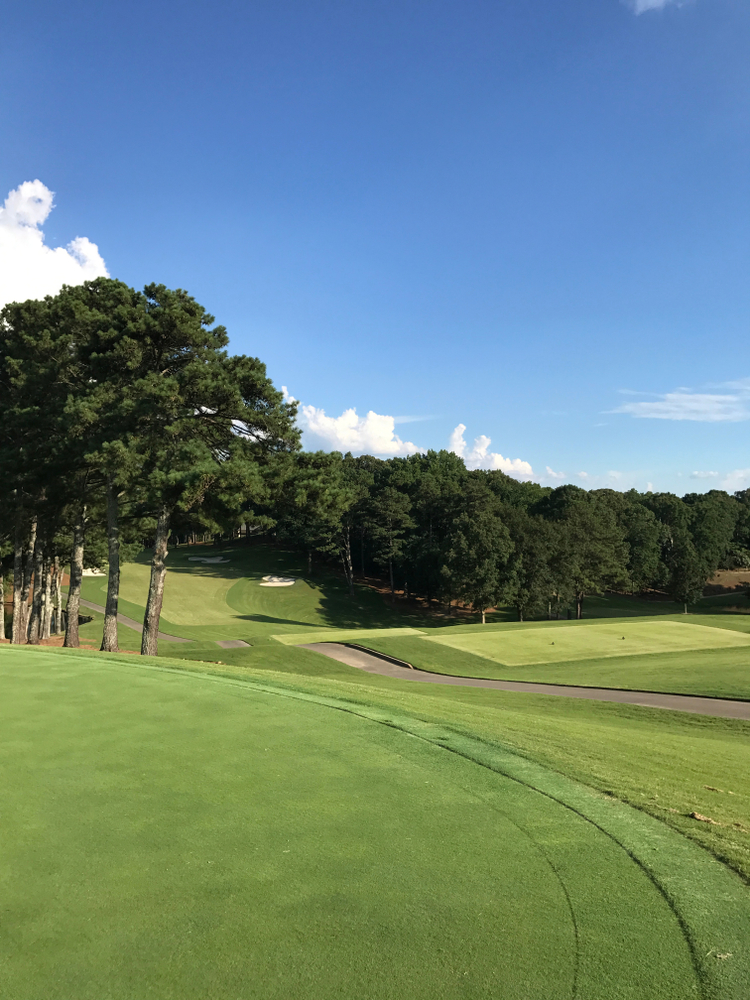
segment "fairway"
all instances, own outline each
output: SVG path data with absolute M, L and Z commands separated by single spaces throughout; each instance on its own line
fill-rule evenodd
M 543 998 L 698 998 L 699 982 L 681 920 L 638 861 L 586 817 L 586 794 L 575 810 L 521 782 L 444 749 L 426 732 L 424 739 L 294 692 L 140 666 L 128 658 L 0 648 L 4 846 L 2 855 L 4 995 L 15 1000 L 98 1000 L 102 997 L 247 998 Z M 628 809 L 627 830 L 649 842 L 652 820 Z M 683 839 L 656 824 L 682 850 Z
M 297 554 L 262 545 L 235 545 L 219 546 L 182 546 L 170 550 L 161 623 L 161 631 L 198 642 L 214 642 L 226 639 L 246 639 L 311 630 L 410 627 L 420 616 L 388 605 L 380 595 L 367 588 L 358 586 L 352 599 L 343 580 L 327 570 L 320 569 L 308 575 L 306 560 Z M 121 566 L 120 612 L 142 621 L 149 584 L 150 567 L 147 557 L 142 555 L 137 561 Z M 103 607 L 106 600 L 107 576 L 87 577 L 83 580 L 82 597 Z M 295 580 L 292 586 L 267 586 L 269 575 Z
M 750 650 L 750 635 L 732 630 L 672 621 L 648 621 L 631 623 L 572 625 L 548 628 L 530 625 L 526 628 L 464 632 L 424 636 L 429 641 L 480 656 L 504 665 L 515 666 L 659 653 L 741 647 Z

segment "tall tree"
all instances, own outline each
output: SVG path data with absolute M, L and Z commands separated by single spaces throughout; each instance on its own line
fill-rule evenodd
M 444 566 L 444 573 L 451 591 L 480 614 L 482 623 L 486 624 L 486 613 L 488 609 L 496 606 L 506 598 L 509 580 L 505 571 L 508 558 L 512 551 L 512 545 L 507 528 L 488 504 L 477 510 L 460 514 L 455 523 L 450 546 Z
M 556 489 L 533 507 L 533 511 L 559 526 L 560 538 L 553 561 L 553 570 L 561 588 L 570 588 L 575 598 L 577 619 L 582 617 L 585 595 L 622 587 L 626 583 L 628 549 L 623 532 L 609 506 L 599 501 L 593 496 L 575 486 L 567 485 Z
M 272 385 L 260 360 L 243 356 L 228 357 L 223 349 L 229 341 L 224 327 L 214 325 L 214 318 L 186 292 L 169 290 L 162 285 L 148 285 L 144 291 L 146 314 L 138 347 L 137 378 L 132 387 L 133 446 L 144 456 L 144 487 L 156 524 L 148 598 L 144 619 L 142 654 L 155 655 L 164 588 L 170 522 L 176 510 L 188 510 L 201 501 L 207 484 L 216 480 L 221 465 L 229 461 L 262 464 L 277 451 L 298 448 L 298 435 L 293 422 L 295 410 Z
M 549 604 L 554 588 L 554 581 L 551 565 L 555 543 L 553 526 L 541 518 L 530 515 L 524 507 L 513 508 L 503 507 L 503 519 L 509 531 L 513 547 L 509 565 L 507 599 L 515 608 L 519 622 L 542 612 Z

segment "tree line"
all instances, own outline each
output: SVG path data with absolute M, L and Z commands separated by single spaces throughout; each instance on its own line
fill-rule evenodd
M 277 538 L 308 553 L 337 557 L 351 589 L 356 575 L 384 574 L 392 591 L 445 603 L 460 602 L 483 616 L 490 607 L 513 606 L 519 619 L 572 613 L 580 619 L 586 595 L 611 591 L 634 594 L 660 590 L 686 608 L 701 597 L 707 580 L 720 568 L 750 567 L 750 490 L 731 495 L 719 490 L 679 497 L 668 493 L 619 492 L 609 489 L 587 491 L 570 484 L 554 489 L 516 480 L 499 471 L 468 470 L 454 453 L 443 451 L 385 460 L 332 453 L 298 454 L 295 475 L 285 481 L 272 511 Z
M 521 621 L 534 616 L 581 615 L 586 595 L 610 590 L 628 593 L 661 590 L 686 607 L 700 597 L 706 582 L 718 567 L 750 566 L 750 492 L 676 495 L 580 489 L 569 484 L 555 489 L 518 481 L 498 471 L 468 470 L 457 455 L 443 450 L 389 460 L 301 450 L 295 408 L 275 388 L 258 358 L 227 354 L 228 333 L 187 292 L 153 284 L 139 292 L 116 280 L 100 278 L 47 298 L 7 305 L 0 314 L 0 594 L 6 577 L 12 577 L 13 601 L 10 641 L 38 643 L 60 624 L 62 574 L 69 567 L 65 646 L 77 646 L 81 585 L 84 567 L 108 567 L 102 650 L 116 651 L 120 564 L 150 546 L 150 580 L 143 625 L 142 653 L 156 653 L 169 541 L 232 532 L 240 526 L 305 553 L 311 571 L 314 559 L 339 566 L 352 593 L 356 577 L 381 576 L 392 592 L 450 605 L 460 602 L 485 617 L 487 609 L 511 605 Z M 0 639 L 5 637 L 5 618 L 0 614 Z

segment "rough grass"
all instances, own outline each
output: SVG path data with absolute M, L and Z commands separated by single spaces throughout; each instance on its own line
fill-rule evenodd
M 117 997 L 244 998 L 419 997 L 598 998 L 731 997 L 742 966 L 696 955 L 708 940 L 730 951 L 748 916 L 731 877 L 676 837 L 632 810 L 619 811 L 583 788 L 481 743 L 419 724 L 419 718 L 335 710 L 347 702 L 301 699 L 289 684 L 273 688 L 145 667 L 136 658 L 5 647 L 0 652 L 4 827 L 2 864 L 5 946 L 3 995 L 18 1000 Z M 726 926 L 711 902 L 720 896 L 734 923 Z

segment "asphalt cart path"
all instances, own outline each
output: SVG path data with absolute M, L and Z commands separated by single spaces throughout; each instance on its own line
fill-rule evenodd
M 374 652 L 335 642 L 301 644 L 301 648 L 309 649 L 368 672 L 409 681 L 484 688 L 506 691 L 549 695 L 591 700 L 614 702 L 654 708 L 666 709 L 731 719 L 750 720 L 750 702 L 706 697 L 639 691 L 461 677 L 434 673 L 416 669 Z

